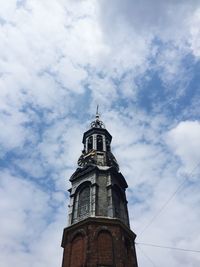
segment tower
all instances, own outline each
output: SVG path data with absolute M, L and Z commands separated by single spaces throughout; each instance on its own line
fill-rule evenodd
M 114 156 L 111 151 L 111 143 L 112 137 L 100 119 L 97 109 L 96 119 L 91 124 L 90 129 L 83 134 L 83 141 L 84 148 L 78 162 L 78 167 L 71 177 L 70 180 L 72 186 L 69 190 L 70 194 L 70 198 L 68 222 L 68 226 L 64 229 L 62 241 L 62 246 L 64 249 L 62 267 L 138 267 L 137 262 L 134 242 L 136 235 L 130 230 L 126 196 L 125 191 L 128 186 L 124 177 L 120 172 L 118 164 Z

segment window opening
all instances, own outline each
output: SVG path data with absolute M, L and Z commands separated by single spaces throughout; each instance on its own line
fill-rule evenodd
M 86 187 L 85 187 L 80 191 L 79 195 L 78 212 L 78 217 L 84 217 L 88 215 L 90 208 L 90 187 L 88 186 Z
M 113 190 L 113 195 L 114 209 L 114 213 L 115 217 L 120 218 L 121 216 L 120 208 L 121 204 L 121 198 L 117 191 L 115 190 Z
M 108 139 L 106 139 L 106 151 L 109 152 L 110 152 L 111 148 L 110 150 L 110 143 Z
M 103 137 L 101 135 L 97 135 L 97 150 L 99 151 L 103 151 Z
M 79 235 L 72 241 L 71 252 L 70 266 L 77 267 L 83 266 L 84 262 L 85 248 L 84 241 L 84 237 L 83 237 L 80 235 Z M 77 256 L 78 254 L 78 258 Z
M 88 139 L 88 151 L 91 151 L 93 148 L 93 138 L 91 135 Z
M 113 243 L 111 234 L 105 231 L 103 231 L 99 233 L 98 238 L 98 243 L 97 241 L 98 249 L 98 266 L 101 267 L 109 267 L 113 266 L 113 258 L 114 260 L 113 253 Z

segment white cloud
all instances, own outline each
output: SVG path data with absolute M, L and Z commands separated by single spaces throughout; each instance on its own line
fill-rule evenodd
M 63 194 L 58 197 L 58 193 L 55 193 L 55 197 L 51 198 L 51 196 L 54 196 L 53 192 L 50 194 L 41 190 L 38 186 L 34 185 L 31 181 L 26 181 L 19 177 L 10 174 L 10 173 L 1 171 L 0 194 L 1 230 L 1 239 L 0 243 L 1 251 L 1 264 L 6 267 L 9 266 L 15 262 L 16 266 L 42 266 L 42 264 L 52 266 L 61 262 L 60 239 L 57 234 L 59 227 L 60 229 L 60 237 L 62 232 L 62 228 L 65 222 L 64 213 L 62 212 L 64 208 L 63 204 L 65 200 Z M 52 201 L 59 206 L 63 205 L 59 212 L 52 209 L 51 202 Z M 50 250 L 54 256 L 50 261 L 48 256 Z M 55 255 L 60 252 L 60 259 Z
M 1 153 L 6 150 L 6 151 L 17 147 L 22 147 L 24 143 L 25 139 L 25 136 L 28 135 L 28 131 L 29 132 L 25 127 L 24 129 L 23 125 L 27 120 L 23 113 L 22 113 L 15 110 L 14 111 L 13 113 L 12 110 L 10 114 L 5 112 L 0 114 L 0 127 L 1 129 L 0 134 L 0 138 L 2 146 Z
M 15 177 L 12 177 L 10 174 L 1 172 L 1 236 L 1 250 L 2 252 L 1 257 L 1 261 L 4 266 L 9 266 L 9 261 L 13 261 L 15 256 L 17 260 L 18 253 L 23 255 L 23 250 L 25 250 L 27 245 L 29 247 L 28 240 L 32 236 L 34 231 L 34 226 L 37 231 L 42 228 L 42 220 L 44 224 L 44 222 L 41 217 L 43 208 L 48 213 L 48 209 L 45 203 L 45 195 L 39 192 L 32 185 L 31 187 L 29 183 Z M 12 259 L 9 259 L 9 255 L 11 251 L 15 251 Z
M 101 1 L 100 6 L 100 17 L 106 42 L 110 46 L 112 53 L 108 59 L 112 58 L 113 63 L 110 67 L 114 69 L 118 77 L 125 71 L 131 69 L 135 71 L 132 74 L 133 78 L 151 68 L 148 60 L 155 57 L 155 67 L 161 68 L 161 78 L 166 86 L 169 87 L 169 83 L 183 80 L 187 77 L 186 70 L 182 60 L 189 52 L 198 58 L 198 34 L 199 2 L 194 0 L 190 1 L 181 1 L 181 3 L 177 1 L 160 1 L 154 0 L 150 1 L 144 0 L 139 2 L 127 0 L 122 2 L 118 1 Z M 177 90 L 183 91 L 183 84 Z
M 200 132 L 200 125 L 199 121 L 183 121 L 178 124 L 175 128 L 171 129 L 167 135 L 167 141 L 170 146 L 172 150 L 181 160 L 184 165 L 185 165 L 186 169 L 190 170 L 192 168 L 199 162 L 200 156 L 200 138 L 199 140 Z

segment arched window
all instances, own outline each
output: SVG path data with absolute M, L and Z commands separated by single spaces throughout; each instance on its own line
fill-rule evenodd
M 117 189 L 116 191 L 114 188 L 113 192 L 113 196 L 114 212 L 114 217 L 120 218 L 121 216 L 120 208 L 121 204 L 120 206 L 121 202 L 121 198 L 119 193 Z
M 116 185 L 114 185 L 113 189 L 112 193 L 113 191 L 113 202 L 114 208 L 113 206 L 114 210 L 114 217 L 120 218 L 122 220 L 126 223 L 126 211 L 125 207 L 126 205 L 126 201 L 124 197 L 123 193 L 120 188 Z
M 110 152 L 110 143 L 108 139 L 106 139 L 106 151 L 109 152 Z
M 73 240 L 71 246 L 71 252 L 70 263 L 70 267 L 79 267 L 84 265 L 85 246 L 84 238 L 83 236 L 79 234 Z M 78 258 L 77 256 L 78 254 Z
M 97 150 L 99 151 L 103 151 L 103 137 L 101 135 L 97 135 Z
M 113 266 L 113 242 L 112 237 L 110 233 L 106 231 L 101 231 L 98 236 L 98 243 L 97 241 L 98 247 L 98 266 Z
M 91 182 L 87 181 L 78 186 L 74 194 L 73 202 L 72 221 L 70 222 L 74 223 L 83 219 L 88 216 L 89 216 L 90 212 L 90 202 Z
M 90 136 L 88 139 L 88 151 L 92 150 L 93 148 L 93 136 Z
M 89 213 L 90 209 L 90 187 L 88 186 L 86 186 L 82 188 L 79 194 L 78 207 L 78 218 L 86 217 Z

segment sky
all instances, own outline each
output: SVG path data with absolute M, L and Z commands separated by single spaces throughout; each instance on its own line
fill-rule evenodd
M 199 250 L 200 246 L 199 224 L 200 220 L 200 107 L 200 2 L 193 0 L 139 0 L 99 0 L 17 0 L 0 0 L 0 219 L 0 261 L 2 267 L 50 267 L 61 266 L 62 256 L 61 240 L 63 228 L 67 226 L 67 219 L 69 179 L 77 167 L 77 161 L 82 149 L 82 136 L 93 119 L 98 104 L 102 120 L 113 137 L 112 150 L 128 183 L 127 195 L 131 229 L 137 234 L 136 247 L 139 267 L 198 267 L 200 260 L 200 253 L 196 253 L 145 246 L 141 243 L 195 250 Z

